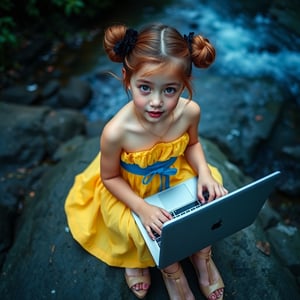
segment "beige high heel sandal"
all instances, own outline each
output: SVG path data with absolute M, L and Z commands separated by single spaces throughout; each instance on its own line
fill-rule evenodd
M 141 274 L 137 275 L 128 275 L 125 270 L 125 279 L 128 286 L 137 298 L 142 299 L 146 296 L 147 293 L 149 288 L 145 290 L 136 290 L 132 287 L 135 287 L 133 286 L 139 283 L 147 283 L 149 286 L 150 288 L 151 281 L 149 273 L 145 274 L 143 269 L 141 269 Z
M 219 289 L 224 289 L 224 284 L 222 279 L 212 259 L 211 258 L 211 250 L 206 253 L 204 253 L 198 252 L 192 255 L 200 259 L 204 259 L 206 262 L 207 272 L 208 270 L 209 285 L 202 285 L 199 280 L 200 278 L 200 274 L 198 268 L 192 258 L 191 256 L 190 259 L 193 265 L 198 277 L 199 285 L 201 291 L 205 296 L 208 299 L 211 294 Z M 215 282 L 212 282 L 212 268 L 216 269 L 219 275 L 219 279 Z M 219 300 L 223 300 L 223 295 L 220 296 L 222 297 L 216 298 Z
M 185 280 L 185 276 L 182 269 L 181 265 L 179 263 L 178 269 L 177 271 L 173 273 L 169 273 L 162 270 L 161 270 L 163 277 L 169 296 L 171 300 L 176 299 L 185 300 L 186 298 L 186 294 L 184 293 L 183 286 L 183 277 Z M 192 294 L 192 293 L 189 287 L 188 287 L 187 291 L 188 291 Z M 179 296 L 181 298 L 178 298 L 178 294 Z

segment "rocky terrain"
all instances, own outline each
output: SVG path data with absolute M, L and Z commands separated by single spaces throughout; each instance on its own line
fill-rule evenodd
M 90 102 L 94 92 L 91 83 L 95 78 L 103 88 L 113 83 L 99 70 L 84 79 L 77 76 L 71 76 L 61 81 L 49 63 L 37 84 L 30 79 L 25 83 L 8 84 L 2 87 L 0 97 L 0 263 L 1 270 L 0 285 L 0 299 L 101 299 L 105 297 L 111 299 L 135 299 L 125 284 L 122 269 L 108 267 L 81 249 L 71 237 L 63 209 L 65 198 L 76 174 L 86 167 L 99 150 L 99 138 L 106 119 L 89 120 L 82 111 Z M 299 111 L 299 104 L 286 86 L 267 76 L 254 79 L 210 73 L 194 77 L 195 97 L 203 109 L 199 131 L 208 161 L 218 167 L 223 175 L 225 186 L 231 191 L 256 178 L 278 169 L 283 172 L 280 180 L 254 224 L 214 245 L 214 258 L 221 271 L 226 287 L 226 299 L 299 299 L 300 270 L 299 205 L 300 186 L 299 175 L 300 166 L 299 143 L 299 129 L 295 120 L 290 117 L 295 111 Z M 294 10 L 290 8 L 293 1 L 273 1 L 272 14 L 278 18 L 278 22 L 296 31 Z M 168 299 L 158 270 L 153 267 L 152 271 L 152 288 L 147 299 Z M 198 300 L 203 298 L 198 291 L 195 275 L 188 261 L 183 261 L 184 267 Z M 41 47 L 37 46 L 28 50 L 30 59 L 37 56 Z M 13 72 L 8 75 L 10 82 L 14 76 Z M 33 74 L 27 72 L 28 79 Z M 216 9 L 220 9 L 216 0 Z

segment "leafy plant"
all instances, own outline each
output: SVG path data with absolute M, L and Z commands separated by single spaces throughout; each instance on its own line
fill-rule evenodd
M 80 0 L 52 0 L 53 4 L 54 4 L 60 7 L 63 7 L 64 11 L 67 16 L 69 16 L 73 14 L 79 14 L 84 6 L 85 6 L 84 2 Z
M 78 20 L 83 23 L 86 19 L 87 21 L 99 16 L 104 10 L 115 5 L 118 5 L 118 0 L 0 0 L 0 70 L 4 70 L 9 65 L 13 64 L 13 49 L 18 45 L 18 41 L 22 39 L 22 35 L 30 33 L 30 28 L 38 28 L 42 33 L 51 35 L 51 33 L 57 34 L 58 30 L 57 30 L 62 19 L 67 24 L 79 24 Z M 124 0 L 125 4 L 134 0 Z M 53 26 L 52 20 L 56 20 Z M 51 27 L 47 24 L 52 24 Z
M 3 17 L 1 18 L 0 19 L 0 70 L 3 71 L 4 67 L 6 49 L 16 46 L 17 42 L 17 40 L 13 30 L 16 25 L 14 21 L 11 17 Z

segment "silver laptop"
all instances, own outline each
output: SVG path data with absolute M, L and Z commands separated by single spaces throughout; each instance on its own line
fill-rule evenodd
M 173 219 L 163 224 L 161 236 L 156 234 L 156 240 L 152 240 L 145 229 L 137 215 L 132 213 L 157 266 L 160 268 L 166 267 L 189 256 L 195 252 L 252 224 L 274 187 L 280 173 L 281 172 L 277 171 L 211 202 L 202 205 L 197 198 L 197 177 L 192 178 L 168 189 L 144 199 L 149 203 L 164 208 L 172 214 Z

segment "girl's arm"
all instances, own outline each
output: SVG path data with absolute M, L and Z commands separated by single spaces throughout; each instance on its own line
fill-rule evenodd
M 105 186 L 115 197 L 121 201 L 133 211 L 137 213 L 139 211 L 140 207 L 144 205 L 144 200 L 135 193 L 133 191 L 125 180 L 121 177 L 120 172 L 120 160 L 121 150 L 120 146 L 121 142 L 121 136 L 119 136 L 119 131 L 113 131 L 109 126 L 104 129 L 101 137 L 100 146 L 101 151 L 100 170 L 101 177 L 102 181 Z
M 154 239 L 154 236 L 151 230 L 152 229 L 161 235 L 161 230 L 162 224 L 171 218 L 171 215 L 163 209 L 155 206 L 150 205 L 135 193 L 126 181 L 122 177 L 120 171 L 120 157 L 122 149 L 122 139 L 124 136 L 124 132 L 119 128 L 114 128 L 109 123 L 104 129 L 101 138 L 101 152 L 100 169 L 102 182 L 112 195 L 122 202 L 140 217 L 143 224 L 148 232 L 150 237 Z
M 207 190 L 209 193 L 209 197 L 208 201 L 215 199 L 227 194 L 227 190 L 212 177 L 211 172 L 208 166 L 202 146 L 199 140 L 198 131 L 198 126 L 200 119 L 200 108 L 195 102 L 191 102 L 192 105 L 188 108 L 187 113 L 191 124 L 188 130 L 190 141 L 188 146 L 185 152 L 186 159 L 198 175 L 198 196 L 201 202 L 204 203 L 203 191 Z

